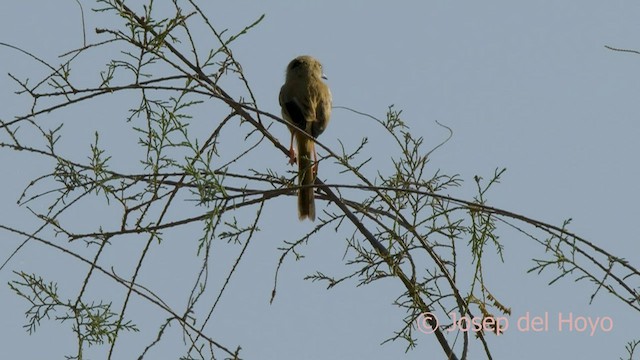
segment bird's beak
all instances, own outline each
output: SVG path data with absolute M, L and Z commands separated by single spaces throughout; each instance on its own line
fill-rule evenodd
M 328 77 L 323 73 L 322 72 L 321 78 L 325 80 L 328 80 Z

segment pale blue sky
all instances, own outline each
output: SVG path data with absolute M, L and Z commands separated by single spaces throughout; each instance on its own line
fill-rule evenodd
M 432 148 L 448 135 L 435 121 L 454 129 L 453 139 L 433 154 L 430 169 L 460 174 L 466 185 L 451 195 L 469 199 L 473 194 L 473 175 L 489 177 L 498 166 L 508 170 L 489 196 L 490 204 L 559 226 L 565 218 L 574 218 L 570 230 L 638 266 L 640 249 L 635 229 L 640 213 L 636 204 L 640 202 L 639 165 L 640 55 L 612 52 L 603 46 L 640 49 L 640 4 L 628 1 L 425 1 L 421 2 L 357 1 L 210 1 L 203 7 L 217 28 L 236 32 L 265 13 L 263 22 L 233 45 L 234 54 L 241 63 L 262 109 L 278 115 L 277 96 L 286 65 L 295 55 L 312 54 L 322 61 L 337 106 L 347 106 L 382 118 L 391 103 L 403 111 L 403 120 Z M 352 282 L 328 291 L 320 284 L 302 280 L 317 270 L 332 274 L 347 274 L 342 260 L 344 237 L 318 238 L 305 249 L 306 258 L 299 262 L 288 261 L 283 268 L 275 304 L 268 305 L 273 277 L 283 240 L 293 240 L 313 225 L 295 220 L 295 200 L 281 199 L 247 253 L 210 326 L 212 337 L 229 346 L 241 345 L 245 359 L 440 359 L 442 352 L 431 336 L 419 336 L 419 347 L 405 355 L 403 342 L 378 345 L 402 325 L 403 313 L 391 305 L 400 287 L 390 281 L 354 289 Z M 536 334 L 511 331 L 501 337 L 487 336 L 495 359 L 585 358 L 598 359 L 623 357 L 626 342 L 638 337 L 638 316 L 619 301 L 603 293 L 589 306 L 592 286 L 567 279 L 551 287 L 545 285 L 554 276 L 526 274 L 531 258 L 545 255 L 525 238 L 505 228 L 501 230 L 506 262 L 485 260 L 493 290 L 517 317 L 527 312 L 555 317 L 560 312 L 592 317 L 610 316 L 614 321 L 613 331 L 593 335 L 550 331 Z M 0 4 L 0 41 L 20 46 L 50 61 L 83 43 L 77 2 L 33 0 Z M 7 358 L 61 358 L 73 350 L 73 339 L 62 325 L 47 322 L 31 337 L 21 329 L 25 305 L 3 285 L 0 289 L 0 347 Z M 121 134 L 108 123 L 124 116 L 99 102 L 41 118 L 65 122 L 63 147 L 80 158 L 86 157 L 94 130 L 104 131 L 103 142 L 118 141 Z M 329 128 L 322 136 L 323 143 L 336 149 L 355 135 L 369 137 L 372 145 L 366 149 L 374 159 L 362 170 L 371 176 L 391 164 L 387 137 L 368 120 L 336 108 Z M 14 205 L 24 185 L 42 171 L 40 161 L 0 149 L 0 162 L 7 171 L 2 182 L 2 223 L 33 230 L 36 226 L 27 210 Z M 29 105 L 11 93 L 16 90 L 6 72 L 35 80 L 45 72 L 39 64 L 5 47 L 0 47 L 0 118 L 5 120 L 25 111 Z M 165 279 L 184 279 L 189 289 L 195 245 L 188 249 L 177 237 L 156 248 L 144 280 L 161 288 Z M 71 276 L 80 268 L 59 254 L 33 244 L 26 247 L 0 275 L 0 285 L 15 278 L 10 270 L 45 271 L 52 276 Z M 158 323 L 153 322 L 140 334 L 123 340 L 118 349 L 123 359 L 150 342 Z M 93 28 L 115 24 L 107 15 L 90 12 L 95 3 L 84 0 L 88 42 L 100 41 Z M 287 162 L 281 153 L 267 149 L 259 160 L 283 172 Z M 22 240 L 0 231 L 0 255 L 12 251 Z M 109 54 L 94 53 L 96 58 L 83 59 L 84 64 L 106 63 Z M 323 166 L 321 177 L 332 181 L 337 167 Z M 169 345 L 150 358 L 176 357 Z M 128 148 L 113 148 L 114 159 L 127 159 Z M 213 116 L 196 112 L 193 123 L 204 123 Z M 273 130 L 284 142 L 288 141 L 286 128 Z M 94 296 L 109 296 L 111 289 L 95 289 Z M 168 296 L 177 306 L 185 301 L 184 296 Z M 472 349 L 472 358 L 481 358 L 477 342 Z M 218 283 L 230 267 L 220 265 Z M 238 249 L 221 247 L 233 259 Z M 216 41 L 203 34 L 195 34 L 199 41 Z M 182 338 L 176 326 L 172 330 L 176 343 Z M 162 289 L 168 294 L 180 294 L 180 289 Z M 159 11 L 170 2 L 155 1 Z M 113 254 L 126 263 L 128 254 Z M 78 213 L 79 222 L 92 215 Z M 144 302 L 135 309 L 145 312 Z

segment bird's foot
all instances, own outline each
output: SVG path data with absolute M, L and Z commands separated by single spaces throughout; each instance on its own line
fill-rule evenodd
M 296 151 L 292 148 L 290 148 L 289 151 L 289 165 L 293 165 L 297 163 L 297 158 Z

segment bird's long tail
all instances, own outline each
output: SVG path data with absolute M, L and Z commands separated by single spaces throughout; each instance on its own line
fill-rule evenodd
M 315 175 L 313 171 L 313 164 L 312 157 L 314 145 L 314 142 L 306 137 L 302 134 L 299 134 L 296 138 L 298 150 L 298 162 L 299 170 L 298 174 L 299 184 L 304 187 L 299 189 L 298 196 L 298 211 L 299 219 L 302 220 L 308 218 L 313 221 L 315 220 L 314 188 L 310 186 L 313 185 L 315 181 Z

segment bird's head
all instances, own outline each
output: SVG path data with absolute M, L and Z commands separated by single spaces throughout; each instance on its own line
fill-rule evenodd
M 287 67 L 287 78 L 304 77 L 313 77 L 326 79 L 326 76 L 324 75 L 321 63 L 312 56 L 304 55 L 295 58 L 291 61 Z

